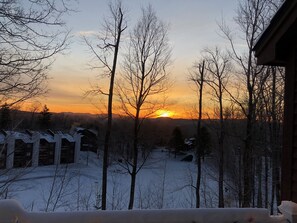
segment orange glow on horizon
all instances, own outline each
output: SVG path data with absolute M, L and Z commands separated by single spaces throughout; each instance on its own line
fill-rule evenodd
M 174 112 L 173 111 L 165 110 L 160 110 L 156 111 L 156 116 L 159 117 L 166 117 L 170 118 L 174 116 Z
M 107 114 L 106 109 L 102 108 L 100 109 L 91 104 L 77 104 L 73 103 L 63 105 L 59 104 L 49 103 L 45 101 L 43 103 L 39 103 L 38 109 L 34 111 L 39 113 L 46 104 L 50 112 L 57 113 L 69 113 L 67 112 L 76 113 L 83 113 L 87 114 L 100 115 Z M 150 118 L 161 118 L 184 119 L 197 119 L 198 114 L 189 107 L 184 105 L 180 105 L 175 105 L 169 106 L 165 109 L 161 109 L 155 112 Z M 31 112 L 33 107 L 32 103 L 27 103 L 22 105 L 20 109 L 26 111 Z M 215 117 L 208 108 L 207 111 L 203 115 L 203 119 L 211 119 Z M 117 115 L 126 116 L 123 112 L 115 108 L 113 111 L 114 117 L 117 117 Z
M 57 90 L 52 90 L 49 94 L 38 100 L 39 102 L 38 111 L 41 111 L 44 105 L 48 107 L 50 112 L 57 113 L 66 113 L 70 112 L 75 113 L 82 113 L 98 115 L 107 114 L 107 106 L 106 97 L 82 98 L 82 93 L 78 90 L 76 90 L 81 88 L 74 83 L 73 86 L 66 87 L 60 86 Z M 157 111 L 148 117 L 155 118 L 164 117 L 176 119 L 198 119 L 197 111 L 195 103 L 197 99 L 192 89 L 179 82 L 177 82 L 174 87 L 169 90 L 166 95 L 166 103 L 165 107 Z M 212 108 L 212 103 L 208 103 L 206 98 L 205 102 L 203 118 L 207 119 L 214 116 L 213 115 L 210 108 Z M 115 99 L 113 107 L 113 114 L 116 115 L 125 116 L 125 115 L 118 101 Z M 25 102 L 20 109 L 31 112 L 35 102 Z M 163 94 L 160 97 L 161 104 L 163 101 Z M 159 95 L 155 97 L 156 101 L 159 99 Z M 140 113 L 144 116 L 145 110 Z M 163 104 L 159 106 L 164 106 Z

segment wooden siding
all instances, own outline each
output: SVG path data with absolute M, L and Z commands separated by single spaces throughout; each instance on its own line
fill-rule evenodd
M 39 164 L 40 166 L 47 165 L 52 165 L 54 164 L 55 150 L 55 143 L 50 143 L 44 139 L 42 139 L 40 140 L 39 155 Z
M 26 143 L 20 139 L 17 139 L 15 142 L 14 158 L 13 165 L 15 167 L 30 167 L 32 164 L 32 160 L 33 144 L 31 143 Z
M 291 158 L 290 162 L 290 166 L 286 167 L 291 169 L 290 170 L 286 169 L 283 170 L 283 172 L 287 171 L 292 174 L 291 175 L 291 182 L 283 182 L 283 184 L 288 183 L 290 183 L 290 188 L 291 190 L 289 200 L 296 202 L 297 202 L 297 123 L 297 72 L 297 49 L 295 49 L 294 55 L 290 55 L 294 57 L 294 64 L 291 64 L 292 67 L 289 69 L 294 72 L 292 73 L 286 74 L 292 76 L 292 80 L 294 77 L 294 85 L 289 85 L 294 88 L 293 93 L 294 91 L 294 98 L 292 102 L 294 108 L 293 113 L 293 117 L 291 118 L 293 127 L 292 148 L 290 151 L 290 154 L 287 155 Z
M 297 84 L 296 71 L 296 61 L 295 57 L 296 52 L 292 51 L 293 52 L 288 53 L 289 58 L 286 65 L 285 88 L 285 101 L 284 118 L 283 141 L 282 164 L 282 186 L 281 190 L 282 196 L 282 200 L 292 200 L 293 178 L 292 180 L 294 170 L 293 165 L 295 163 L 294 159 L 295 152 L 297 149 L 297 93 L 296 88 Z
M 61 164 L 74 163 L 74 156 L 75 148 L 75 144 L 74 142 L 70 142 L 66 139 L 62 139 L 61 152 L 61 157 L 60 162 Z
M 291 169 L 292 173 L 292 180 L 291 185 L 292 183 L 291 190 L 292 188 L 291 200 L 297 203 L 297 125 L 295 124 L 297 121 L 297 48 L 295 48 L 295 56 L 294 54 L 295 59 L 294 70 L 295 70 L 294 75 L 295 80 L 294 97 L 294 133 L 293 142 L 292 161 Z
M 7 148 L 6 144 L 0 144 L 0 148 L 1 152 L 0 157 L 0 169 L 5 169 L 6 167 L 6 160 L 7 152 Z

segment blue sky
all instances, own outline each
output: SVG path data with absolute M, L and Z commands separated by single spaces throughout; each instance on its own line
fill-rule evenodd
M 176 92 L 182 92 L 178 97 L 170 99 L 174 102 L 185 105 L 193 100 L 193 92 L 189 89 L 187 80 L 188 70 L 195 60 L 199 60 L 199 54 L 202 49 L 206 47 L 212 47 L 216 45 L 225 46 L 226 42 L 223 38 L 219 36 L 219 30 L 217 24 L 223 18 L 232 27 L 238 0 L 123 0 L 123 4 L 127 11 L 128 28 L 132 28 L 139 17 L 141 12 L 141 8 L 151 4 L 156 12 L 159 18 L 170 25 L 169 38 L 173 48 L 172 57 L 173 62 L 171 68 L 172 77 L 176 83 L 172 90 Z M 77 12 L 72 13 L 66 17 L 67 26 L 72 30 L 73 38 L 66 54 L 58 57 L 52 69 L 49 74 L 51 78 L 49 81 L 50 92 L 47 98 L 42 101 L 48 104 L 49 108 L 54 111 L 61 111 L 61 110 L 78 112 L 77 107 L 88 108 L 90 112 L 95 113 L 98 109 L 91 105 L 89 99 L 83 99 L 83 92 L 89 88 L 89 82 L 98 81 L 95 77 L 98 71 L 91 71 L 87 65 L 92 55 L 88 52 L 87 48 L 78 34 L 82 32 L 97 32 L 100 28 L 102 22 L 105 16 L 108 16 L 108 0 L 77 0 L 73 5 Z M 86 108 L 81 112 L 87 112 Z

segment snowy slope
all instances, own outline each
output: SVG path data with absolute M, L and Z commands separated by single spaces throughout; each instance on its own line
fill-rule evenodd
M 56 211 L 85 210 L 94 210 L 96 206 L 100 206 L 101 178 L 101 159 L 97 159 L 96 154 L 89 152 L 81 152 L 81 158 L 79 164 L 62 165 L 58 167 L 54 166 L 20 169 L 15 169 L 10 171 L 1 177 L 1 184 L 3 185 L 8 176 L 18 176 L 12 183 L 5 192 L 6 198 L 10 198 L 17 199 L 28 211 Z M 137 176 L 137 183 L 135 199 L 135 209 L 142 209 L 181 208 L 190 208 L 195 206 L 195 193 L 194 188 L 190 185 L 195 185 L 196 177 L 196 167 L 194 162 L 187 162 L 179 161 L 184 157 L 180 156 L 175 158 L 162 148 L 154 150 Z M 120 165 L 116 163 L 109 166 L 108 189 L 108 209 L 117 210 L 127 210 L 129 194 L 130 176 Z M 217 203 L 216 187 L 217 187 L 215 174 L 208 165 L 204 165 L 204 175 L 202 181 L 202 190 L 201 205 L 205 207 L 216 207 Z

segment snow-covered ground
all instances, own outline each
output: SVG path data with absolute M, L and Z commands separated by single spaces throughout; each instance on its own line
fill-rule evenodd
M 101 170 L 102 164 L 101 159 L 97 159 L 96 154 L 89 152 L 81 152 L 81 156 L 80 163 L 67 165 L 36 167 L 38 168 L 15 169 L 10 171 L 1 177 L 0 182 L 2 186 L 7 178 L 17 177 L 8 188 L 5 192 L 5 197 L 16 199 L 29 211 L 62 211 L 85 210 L 93 210 L 100 205 L 101 179 Z M 187 208 L 195 207 L 195 191 L 193 187 L 196 181 L 196 167 L 195 162 L 185 162 L 180 160 L 184 157 L 179 155 L 175 158 L 162 148 L 154 150 L 137 176 L 137 184 L 135 198 L 135 209 Z M 119 164 L 116 163 L 109 166 L 108 185 L 108 209 L 119 210 L 127 210 L 129 198 L 130 176 Z M 206 159 L 203 171 L 203 176 L 201 190 L 201 206 L 206 207 L 217 207 L 217 184 L 215 171 L 212 170 Z

